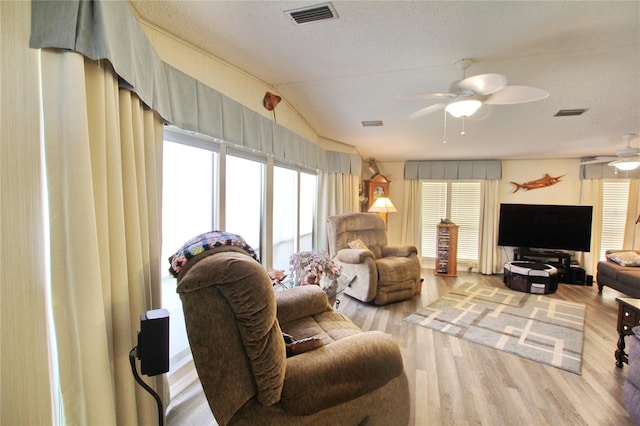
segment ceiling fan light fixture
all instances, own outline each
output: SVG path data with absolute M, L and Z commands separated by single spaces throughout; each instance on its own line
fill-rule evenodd
M 451 115 L 456 118 L 462 118 L 471 116 L 482 106 L 482 102 L 478 100 L 472 99 L 468 99 L 449 103 L 444 109 Z
M 640 167 L 640 160 L 617 160 L 610 163 L 609 164 L 610 166 L 614 166 L 615 167 L 619 170 L 626 171 L 630 171 Z

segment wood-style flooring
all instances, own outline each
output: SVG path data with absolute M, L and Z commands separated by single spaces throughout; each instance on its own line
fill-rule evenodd
M 434 276 L 433 270 L 423 270 L 424 280 L 422 294 L 410 300 L 379 307 L 362 303 L 343 294 L 338 310 L 350 318 L 364 330 L 381 330 L 394 336 L 401 348 L 411 391 L 411 425 L 633 425 L 623 405 L 622 388 L 628 368 L 616 369 L 614 355 L 618 336 L 616 331 L 617 309 L 616 297 L 626 297 L 621 293 L 606 287 L 602 295 L 597 294 L 597 287 L 560 284 L 557 292 L 550 297 L 586 304 L 586 313 L 582 373 L 578 375 L 404 322 L 403 318 L 446 294 L 454 287 L 464 282 L 476 282 L 488 285 L 504 287 L 501 275 L 489 276 L 472 273 L 462 273 L 457 277 Z M 174 397 L 168 409 L 167 422 L 169 426 L 216 425 L 198 381 Z

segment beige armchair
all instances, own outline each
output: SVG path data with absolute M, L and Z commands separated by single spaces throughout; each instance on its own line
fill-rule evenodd
M 229 246 L 202 253 L 189 260 L 179 273 L 177 290 L 182 300 L 187 333 L 197 372 L 212 411 L 219 425 L 407 425 L 409 420 L 410 401 L 408 384 L 399 347 L 391 336 L 380 332 L 363 332 L 347 318 L 332 309 L 324 292 L 317 286 L 306 286 L 275 292 L 268 275 L 261 265 L 240 248 Z M 322 340 L 324 346 L 287 358 L 282 331 L 298 339 L 316 337 Z
M 407 245 L 391 246 L 387 244 L 387 235 L 383 219 L 375 213 L 349 213 L 329 217 L 327 226 L 329 249 L 330 254 L 343 268 L 343 274 L 351 278 L 355 277 L 354 281 L 344 292 L 363 302 L 373 302 L 380 305 L 411 298 L 420 292 L 422 283 L 420 272 L 420 263 L 415 246 Z

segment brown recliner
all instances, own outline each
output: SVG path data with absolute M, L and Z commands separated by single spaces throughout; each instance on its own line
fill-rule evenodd
M 388 245 L 387 235 L 384 221 L 377 213 L 349 213 L 329 217 L 327 221 L 327 230 L 330 256 L 343 267 L 343 274 L 354 281 L 344 292 L 363 302 L 373 302 L 380 305 L 411 298 L 420 292 L 422 283 L 417 248 L 410 245 Z M 367 247 L 356 248 L 358 239 Z
M 249 425 L 403 425 L 408 423 L 410 404 L 408 384 L 399 347 L 391 336 L 377 331 L 363 332 L 347 318 L 332 309 L 324 292 L 317 286 L 311 285 L 275 292 L 266 271 L 242 249 L 230 246 L 207 251 L 191 259 L 179 273 L 177 290 L 182 300 L 187 333 L 197 371 L 212 412 L 220 425 L 234 424 Z M 323 347 L 287 358 L 282 331 L 298 339 L 316 336 L 324 342 Z

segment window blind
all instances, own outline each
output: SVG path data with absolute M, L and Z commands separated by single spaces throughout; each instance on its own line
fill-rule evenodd
M 477 181 L 470 182 L 450 181 L 422 181 L 421 186 L 421 252 L 423 257 L 430 258 L 436 258 L 436 240 L 437 226 L 441 219 L 448 218 L 458 226 L 458 236 L 457 257 L 459 261 L 463 261 L 477 263 L 479 256 L 480 217 L 481 195 L 481 183 Z
M 629 180 L 605 180 L 603 183 L 602 206 L 603 206 L 602 215 L 601 242 L 600 244 L 601 260 L 605 260 L 605 250 L 622 249 L 623 244 L 629 194 Z
M 457 251 L 458 259 L 469 261 L 478 261 L 478 256 L 480 209 L 480 182 L 453 182 L 451 186 L 451 208 L 450 219 L 459 226 L 458 233 L 458 244 Z
M 446 218 L 447 196 L 447 182 L 422 182 L 421 187 L 421 221 L 422 225 L 421 236 L 421 252 L 423 257 L 432 258 L 436 258 L 436 238 L 437 226 L 441 219 Z

